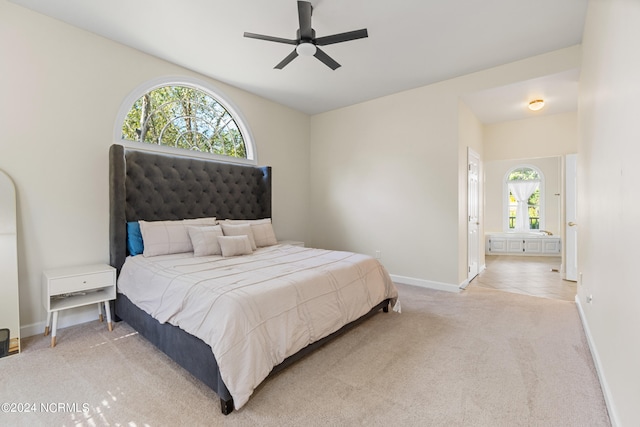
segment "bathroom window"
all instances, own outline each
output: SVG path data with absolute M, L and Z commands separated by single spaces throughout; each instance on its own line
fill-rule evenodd
M 532 166 L 518 166 L 507 173 L 505 182 L 506 204 L 506 231 L 526 231 L 543 229 L 544 222 L 542 205 L 544 185 L 544 181 L 542 173 L 536 168 Z

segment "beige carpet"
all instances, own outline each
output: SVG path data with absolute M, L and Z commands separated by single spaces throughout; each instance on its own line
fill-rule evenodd
M 609 426 L 609 419 L 575 304 L 472 287 L 459 294 L 399 285 L 403 314 L 381 312 L 355 329 L 263 383 L 244 408 L 225 417 L 220 412 L 216 396 L 121 322 L 110 334 L 102 323 L 95 322 L 59 330 L 57 348 L 48 348 L 49 340 L 41 336 L 24 339 L 22 354 L 0 360 L 0 401 L 36 405 L 36 413 L 0 413 L 0 425 L 92 426 L 109 425 L 144 426 L 286 426 L 319 425 L 342 426 L 369 425 L 420 426 Z M 46 413 L 39 407 L 43 403 L 54 410 L 59 402 L 68 406 Z M 81 411 L 85 403 L 89 411 Z

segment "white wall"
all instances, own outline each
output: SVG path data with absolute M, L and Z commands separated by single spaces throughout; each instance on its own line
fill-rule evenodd
M 322 247 L 350 250 L 371 254 L 381 250 L 383 263 L 392 274 L 412 283 L 457 288 L 466 278 L 466 239 L 460 235 L 466 228 L 466 190 L 466 152 L 460 144 L 459 98 L 465 94 L 576 68 L 580 60 L 580 47 L 573 47 L 461 77 L 311 117 L 311 142 L 310 155 L 311 187 L 310 217 L 311 223 L 310 244 Z
M 640 362 L 640 287 L 635 266 L 638 261 L 640 194 L 637 182 L 638 160 L 640 156 L 640 103 L 640 2 L 633 0 L 591 0 L 589 6 L 583 40 L 583 65 L 580 80 L 578 170 L 578 270 L 583 279 L 579 282 L 577 300 L 580 304 L 614 425 L 627 426 L 640 426 Z M 594 298 L 590 304 L 586 301 L 591 294 Z
M 43 269 L 79 264 L 109 261 L 108 232 L 108 152 L 118 111 L 124 98 L 143 82 L 166 75 L 182 75 L 203 78 L 190 71 L 14 5 L 4 0 L 0 1 L 0 122 L 3 136 L 0 142 L 0 169 L 8 173 L 16 184 L 18 204 L 18 244 L 21 322 L 24 336 L 42 332 L 45 313 L 41 303 L 40 279 Z M 309 116 L 215 81 L 207 80 L 226 94 L 246 118 L 256 141 L 259 164 L 273 166 L 273 208 L 274 226 L 279 238 L 305 240 L 308 212 Z M 86 319 L 86 313 L 94 313 L 94 308 L 60 313 L 60 326 Z

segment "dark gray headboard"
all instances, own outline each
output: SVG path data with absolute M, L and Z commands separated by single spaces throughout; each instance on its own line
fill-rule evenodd
M 215 216 L 220 219 L 258 219 L 271 217 L 271 168 L 218 162 L 201 158 L 185 157 L 133 149 L 115 144 L 110 147 L 110 232 L 110 263 L 119 271 L 127 255 L 126 234 L 126 222 L 141 220 L 172 220 Z

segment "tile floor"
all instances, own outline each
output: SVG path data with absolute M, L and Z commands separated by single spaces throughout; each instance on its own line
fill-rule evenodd
M 552 270 L 560 270 L 561 258 L 544 256 L 539 257 L 494 255 L 486 255 L 486 268 L 469 285 L 529 295 L 569 301 L 573 301 L 576 294 L 576 282 L 563 280 L 560 272 Z

